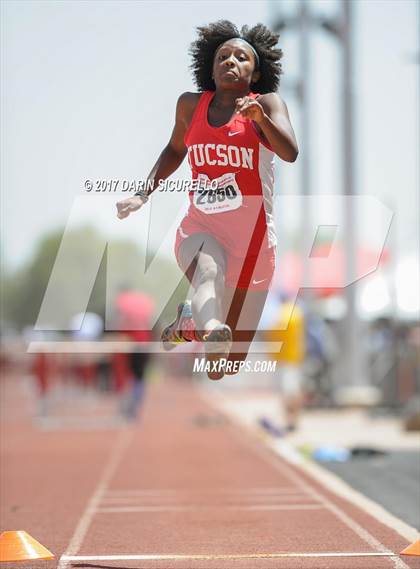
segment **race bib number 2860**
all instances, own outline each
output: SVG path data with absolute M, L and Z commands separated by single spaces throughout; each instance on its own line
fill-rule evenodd
M 236 181 L 234 173 L 227 173 L 216 179 L 210 180 L 206 174 L 198 174 L 199 187 L 194 193 L 194 206 L 205 214 L 211 214 L 220 213 L 237 209 L 242 206 L 242 194 Z

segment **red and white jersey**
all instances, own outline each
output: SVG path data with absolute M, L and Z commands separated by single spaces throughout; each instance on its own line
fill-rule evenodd
M 201 187 L 189 193 L 190 205 L 187 216 L 206 231 L 211 234 L 233 255 L 240 257 L 248 254 L 257 255 L 261 249 L 273 247 L 276 243 L 276 238 L 273 217 L 274 153 L 269 145 L 262 140 L 257 131 L 253 121 L 234 113 L 229 122 L 219 127 L 212 127 L 208 121 L 208 107 L 216 91 L 204 91 L 200 98 L 184 138 L 193 179 Z M 258 94 L 250 92 L 248 96 L 258 98 Z

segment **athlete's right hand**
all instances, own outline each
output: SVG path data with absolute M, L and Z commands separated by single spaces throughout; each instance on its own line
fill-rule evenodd
M 136 211 L 141 208 L 144 204 L 143 199 L 139 196 L 133 196 L 126 199 L 116 203 L 117 211 L 117 216 L 119 219 L 123 219 L 129 216 L 131 213 Z

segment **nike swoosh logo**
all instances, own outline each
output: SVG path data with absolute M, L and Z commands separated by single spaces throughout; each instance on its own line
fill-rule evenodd
M 267 280 L 268 279 L 263 279 L 261 280 L 254 280 L 251 282 L 255 285 L 259 284 Z
M 232 132 L 234 133 L 230 132 L 229 131 L 228 136 L 233 136 L 240 133 L 242 131 L 235 131 L 237 132 Z

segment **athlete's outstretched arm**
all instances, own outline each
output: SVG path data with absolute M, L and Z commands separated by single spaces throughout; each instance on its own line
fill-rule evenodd
M 295 135 L 290 120 L 286 104 L 276 93 L 267 93 L 255 99 L 245 97 L 241 99 L 237 99 L 237 112 L 254 121 L 258 126 L 265 138 L 270 144 L 274 152 L 282 159 L 289 162 L 294 162 L 298 155 L 298 147 Z
M 184 142 L 184 137 L 187 127 L 187 118 L 190 112 L 192 101 L 191 93 L 183 93 L 179 98 L 177 103 L 176 112 L 175 123 L 170 140 L 161 153 L 148 176 L 147 181 L 153 180 L 153 185 L 151 189 L 146 183 L 147 193 L 150 194 L 158 185 L 160 179 L 165 179 L 171 175 L 181 164 L 187 152 Z M 131 213 L 138 210 L 145 203 L 141 196 L 133 196 L 116 203 L 118 212 L 117 216 L 121 219 L 125 218 Z

